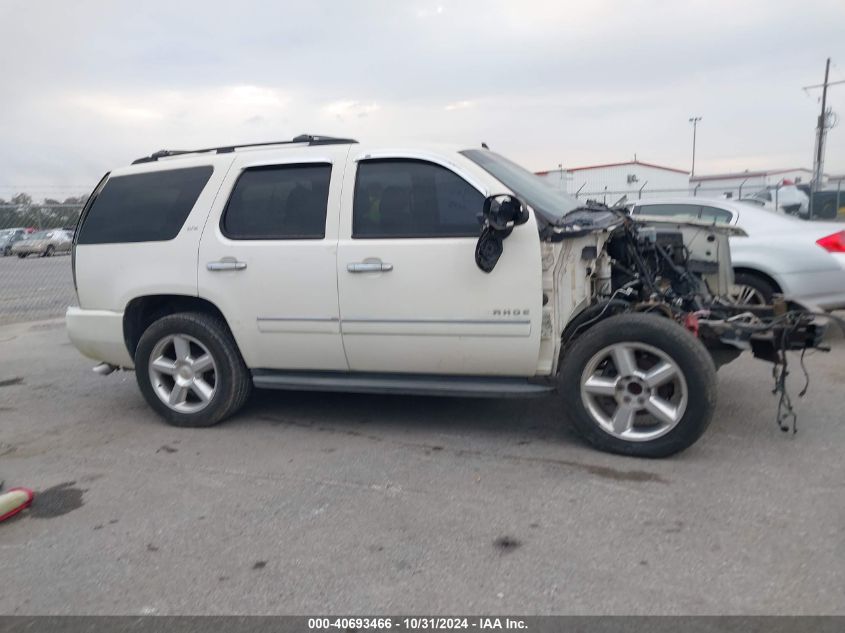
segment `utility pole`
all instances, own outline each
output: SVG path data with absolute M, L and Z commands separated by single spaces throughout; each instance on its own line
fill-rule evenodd
M 830 58 L 827 57 L 824 81 L 822 87 L 821 110 L 817 126 L 816 154 L 814 158 L 814 171 L 812 187 L 812 191 L 816 191 L 820 189 L 823 176 L 824 150 L 826 131 L 826 120 L 827 118 L 826 103 L 829 78 Z
M 824 172 L 824 159 L 826 136 L 828 125 L 828 118 L 831 113 L 827 110 L 827 95 L 828 87 L 832 85 L 841 84 L 845 83 L 845 81 L 841 81 L 829 82 L 829 72 L 831 59 L 827 57 L 825 71 L 824 82 L 821 84 L 804 87 L 805 91 L 816 88 L 822 88 L 821 109 L 817 124 L 817 134 L 813 165 L 813 179 L 811 185 L 811 192 L 814 193 L 821 189 Z M 813 199 L 816 197 L 811 195 L 810 204 L 810 217 L 812 220 L 813 212 Z
M 702 117 L 699 116 L 689 117 L 689 121 L 693 126 L 693 133 L 692 156 L 692 162 L 691 173 L 690 178 L 694 177 L 695 173 L 695 163 L 696 141 L 696 136 L 697 126 L 698 122 L 702 120 Z

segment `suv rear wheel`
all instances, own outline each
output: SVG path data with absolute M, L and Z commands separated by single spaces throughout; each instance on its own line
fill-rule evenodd
M 141 337 L 135 355 L 135 374 L 141 391 L 148 403 L 171 425 L 184 427 L 203 427 L 217 424 L 241 408 L 250 394 L 252 385 L 250 374 L 225 323 L 218 317 L 200 313 L 178 313 L 161 318 L 150 325 Z
M 673 321 L 655 315 L 623 314 L 605 319 L 579 337 L 564 354 L 561 370 L 561 391 L 575 427 L 591 444 L 604 451 L 642 457 L 665 457 L 687 448 L 699 438 L 709 423 L 715 408 L 716 394 L 715 366 L 705 347 L 690 333 Z

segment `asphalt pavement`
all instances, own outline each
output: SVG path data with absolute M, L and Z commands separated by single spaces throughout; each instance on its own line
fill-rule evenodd
M 69 343 L 60 320 L 0 326 L 0 480 L 37 489 L 33 508 L 0 525 L 0 553 L 4 575 L 0 597 L 1 614 L 351 614 L 355 613 L 690 614 L 845 614 L 845 413 L 845 345 L 839 340 L 830 354 L 807 354 L 811 383 L 807 396 L 798 401 L 798 435 L 782 433 L 776 426 L 769 365 L 744 357 L 719 371 L 720 401 L 713 425 L 695 446 L 675 458 L 653 461 L 606 455 L 584 446 L 565 421 L 566 404 L 554 397 L 520 401 L 258 392 L 241 415 L 213 429 L 185 430 L 166 426 L 143 402 L 131 372 L 99 377 Z M 803 383 L 796 372 L 790 384 L 795 395 Z

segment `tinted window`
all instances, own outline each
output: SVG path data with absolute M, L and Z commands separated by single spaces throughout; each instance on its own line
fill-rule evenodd
M 322 239 L 325 234 L 328 195 L 331 173 L 331 164 L 299 164 L 295 165 L 278 165 L 246 169 L 238 180 L 229 199 L 221 224 L 222 233 L 233 239 Z
M 78 244 L 88 244 L 155 241 L 169 240 L 176 237 L 214 170 L 210 165 L 183 169 L 177 169 L 114 177 L 110 178 L 91 205 L 80 231 Z
M 358 165 L 353 214 L 353 237 L 383 238 L 392 237 L 474 237 L 480 234 L 480 215 L 483 208 L 484 196 L 452 171 L 435 164 L 413 160 L 392 159 L 364 161 Z

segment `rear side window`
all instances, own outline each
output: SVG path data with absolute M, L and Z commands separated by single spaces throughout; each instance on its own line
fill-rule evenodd
M 231 239 L 322 239 L 325 235 L 328 196 L 331 173 L 331 164 L 291 164 L 256 167 L 247 169 L 242 173 L 234 187 L 221 220 L 221 231 Z
M 99 244 L 172 240 L 177 236 L 213 171 L 211 165 L 122 176 L 111 177 L 93 202 L 80 229 L 78 244 Z
M 402 159 L 363 161 L 358 165 L 353 212 L 353 238 L 478 237 L 481 228 L 480 219 L 485 198 L 480 192 L 452 171 L 441 166 L 423 161 Z
M 706 221 L 718 224 L 727 224 L 731 222 L 732 218 L 732 214 L 728 211 L 722 209 L 706 206 L 701 207 L 700 219 Z

